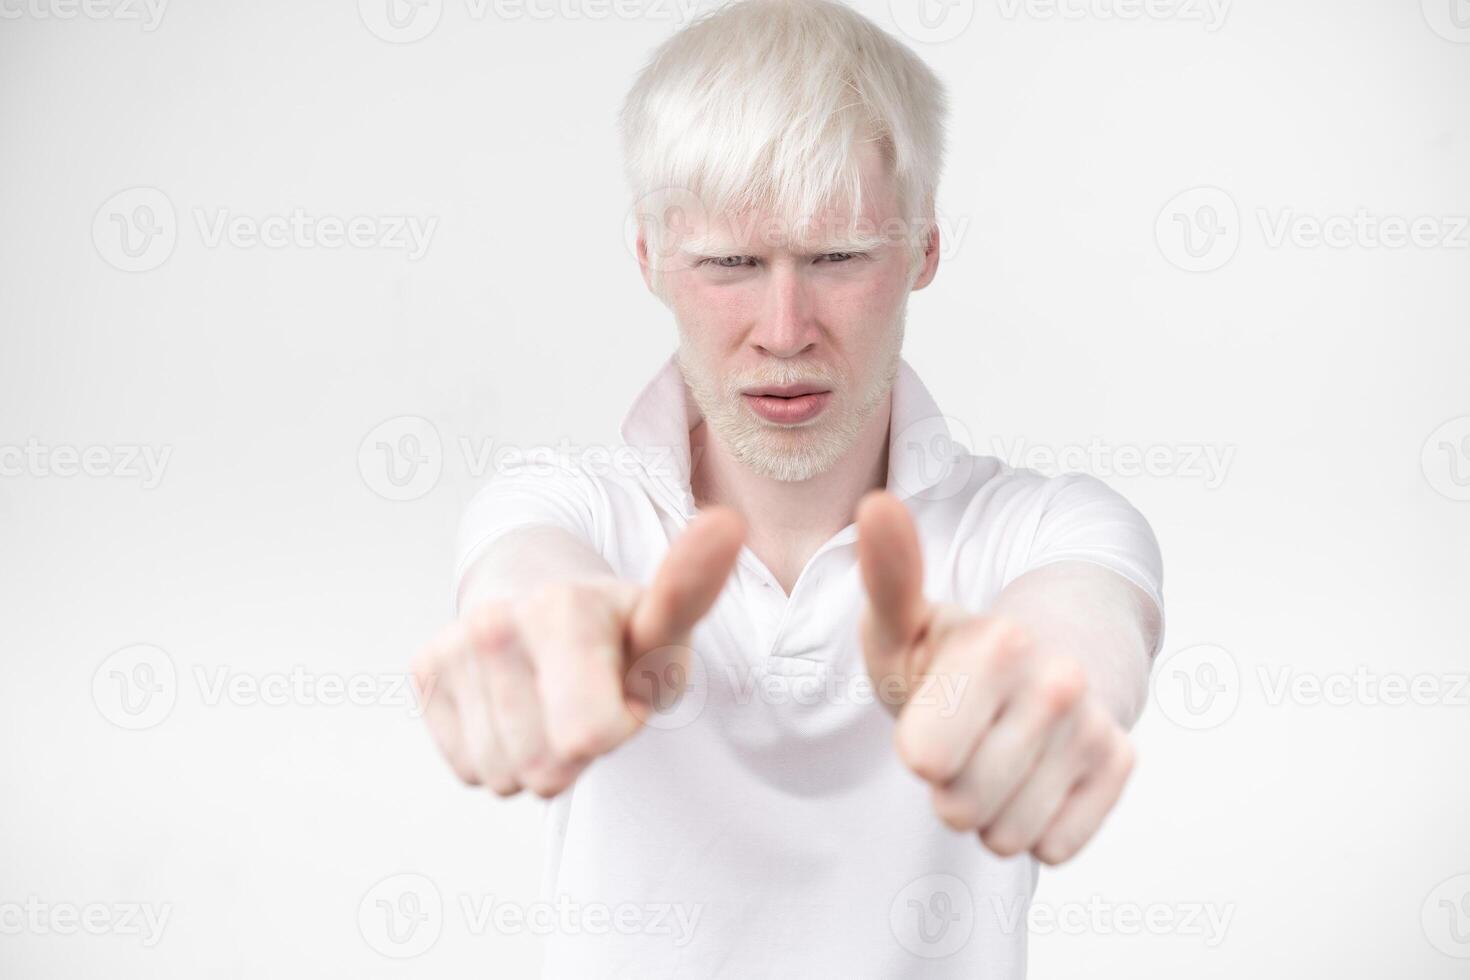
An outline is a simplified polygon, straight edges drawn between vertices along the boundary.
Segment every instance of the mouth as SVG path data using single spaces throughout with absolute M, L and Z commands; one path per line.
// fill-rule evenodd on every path
M 742 397 L 757 415 L 770 422 L 785 425 L 794 425 L 809 421 L 819 415 L 829 401 L 832 394 L 831 390 L 807 383 L 781 386 L 766 386 L 742 390 Z

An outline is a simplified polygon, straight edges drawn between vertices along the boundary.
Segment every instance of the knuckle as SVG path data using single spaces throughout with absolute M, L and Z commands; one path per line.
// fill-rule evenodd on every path
M 1137 764 L 1137 750 L 1133 741 L 1125 738 L 1120 741 L 1117 751 L 1117 766 L 1121 779 L 1126 780 L 1130 777 Z
M 506 757 L 498 747 L 487 745 L 481 745 L 476 753 L 474 766 L 480 777 L 477 782 L 489 788 L 499 796 L 503 797 L 515 795 L 521 788 Z
M 526 787 L 539 799 L 553 799 L 562 794 L 562 790 L 567 788 L 561 783 L 547 777 L 542 777 L 531 783 L 526 783 Z
M 1052 715 L 1059 715 L 1071 709 L 1084 694 L 1086 686 L 1086 676 L 1080 664 L 1070 659 L 1058 659 L 1049 663 L 1039 682 L 1039 692 L 1044 706 Z
M 1115 740 L 1113 728 L 1101 714 L 1088 712 L 1079 720 L 1074 740 L 1077 753 L 1083 760 L 1090 765 L 1104 760 L 1114 746 Z
M 521 777 L 521 783 L 535 795 L 543 799 L 549 799 L 557 795 L 566 788 L 567 782 L 559 767 L 539 765 L 526 771 Z
M 988 666 L 998 673 L 1007 672 L 1020 665 L 1026 657 L 1025 649 L 1013 643 L 1006 642 L 1003 635 L 992 634 L 991 646 L 988 657 Z
M 936 813 L 947 826 L 956 831 L 974 830 L 979 827 L 982 815 L 977 801 L 968 795 L 942 789 L 936 789 L 932 796 L 933 807 Z
M 470 612 L 466 619 L 466 631 L 477 652 L 496 652 L 508 645 L 514 636 L 514 626 L 508 605 L 503 601 L 492 600 L 481 603 Z
M 477 786 L 481 784 L 481 779 L 477 770 L 465 759 L 455 755 L 449 760 L 452 769 L 457 777 L 465 784 L 469 786 Z
M 1035 851 L 1038 860 L 1050 866 L 1058 865 L 1070 859 L 1076 852 L 1076 846 L 1065 834 L 1046 837 L 1037 847 Z
M 1011 618 L 1002 618 L 999 623 L 1001 645 L 1019 655 L 1024 655 L 1035 647 L 1037 641 L 1035 631 L 1031 626 Z
M 997 855 L 1003 857 L 1014 856 L 1022 852 L 1023 843 L 1019 834 L 1007 827 L 991 826 L 980 833 L 980 838 L 987 848 Z
M 412 657 L 410 663 L 413 676 L 421 683 L 428 681 L 444 671 L 458 648 L 460 635 L 459 623 L 449 623 L 438 631 L 432 639 L 422 645 Z
M 1112 740 L 1106 733 L 1086 736 L 1079 741 L 1076 755 L 1082 764 L 1084 770 L 1091 771 L 1100 764 L 1106 761 L 1112 748 Z
M 911 716 L 907 725 L 900 723 L 895 734 L 897 751 L 904 762 L 914 773 L 929 782 L 940 784 L 950 782 L 958 773 L 960 762 L 945 740 L 915 727 Z
M 516 774 L 519 781 L 529 786 L 528 779 L 546 763 L 547 752 L 544 744 L 523 735 L 508 740 L 505 746 L 507 766 Z
M 439 671 L 439 662 L 436 649 L 433 645 L 427 644 L 415 653 L 410 662 L 410 673 L 417 685 L 421 689 L 436 678 Z
M 504 799 L 513 797 L 521 791 L 522 787 L 515 779 L 508 777 L 500 777 L 488 784 L 491 791 L 498 797 Z

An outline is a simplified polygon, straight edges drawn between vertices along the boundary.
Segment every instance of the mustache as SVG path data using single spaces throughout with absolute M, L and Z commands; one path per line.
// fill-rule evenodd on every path
M 724 386 L 728 394 L 736 395 L 743 389 L 757 387 L 805 384 L 830 388 L 836 390 L 841 379 L 837 373 L 819 365 L 775 365 L 755 371 L 731 375 L 725 377 Z

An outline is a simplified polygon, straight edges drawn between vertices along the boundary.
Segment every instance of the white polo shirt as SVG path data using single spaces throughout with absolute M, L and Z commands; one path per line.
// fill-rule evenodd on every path
M 852 524 L 825 542 L 804 567 L 789 598 L 747 547 L 716 605 L 693 633 L 694 663 L 686 694 L 616 751 L 596 761 L 550 807 L 543 897 L 557 911 L 546 919 L 546 978 L 886 980 L 911 977 L 1008 979 L 1025 976 L 1027 912 L 1038 869 L 1032 857 L 996 858 L 970 833 L 952 832 L 934 814 L 927 785 L 903 766 L 893 746 L 893 721 L 867 682 L 857 629 L 864 602 Z M 1089 475 L 1046 477 L 971 453 L 950 440 L 946 421 L 906 360 L 894 383 L 887 487 L 907 503 L 920 533 L 927 597 L 985 611 L 1010 580 L 1047 562 L 1081 559 L 1108 567 L 1143 589 L 1162 608 L 1160 550 L 1146 521 L 1123 498 Z M 695 510 L 689 483 L 689 432 L 700 417 L 671 357 L 635 401 L 622 423 L 622 450 L 496 476 L 472 501 L 461 523 L 457 577 L 498 535 L 526 525 L 553 524 L 583 537 L 621 577 L 646 583 Z

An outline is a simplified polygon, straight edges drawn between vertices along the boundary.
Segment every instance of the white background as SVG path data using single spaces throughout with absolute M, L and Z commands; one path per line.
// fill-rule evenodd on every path
M 626 406 L 675 341 L 666 311 L 645 292 L 623 238 L 626 207 L 614 116 L 635 70 L 680 21 L 673 3 L 622 8 L 432 0 L 400 31 L 389 26 L 383 3 L 171 3 L 163 11 L 0 0 L 0 448 L 0 736 L 0 973 L 8 977 L 533 976 L 541 939 L 475 927 L 461 903 L 537 899 L 541 807 L 458 787 L 395 687 L 414 649 L 448 618 L 453 531 L 484 447 L 609 443 Z M 957 0 L 924 30 L 911 11 L 857 4 L 932 64 L 952 92 L 951 147 L 939 201 L 949 236 L 937 281 L 912 301 L 907 357 L 978 450 L 1102 448 L 1071 462 L 1108 479 L 1148 515 L 1164 548 L 1169 630 L 1132 785 L 1101 836 L 1071 865 L 1042 874 L 1032 946 L 1033 976 L 1230 977 L 1465 977 L 1470 966 L 1470 780 L 1466 780 L 1470 491 L 1470 186 L 1470 7 L 1453 0 L 1126 5 Z M 422 256 L 385 243 L 330 248 L 312 237 L 275 247 L 210 237 L 220 216 L 257 223 L 298 210 L 309 218 L 436 221 Z M 290 692 L 282 705 L 217 688 L 289 675 L 379 684 L 375 703 L 335 705 Z M 427 420 L 422 483 L 395 488 L 377 442 L 406 447 L 404 415 Z M 413 943 L 395 945 L 377 900 L 398 901 L 405 887 L 432 900 Z M 27 916 L 26 903 L 54 911 L 100 904 L 98 936 Z M 97 449 L 91 477 L 17 452 Z M 129 927 L 127 905 L 169 912 L 160 942 Z M 135 654 L 154 665 L 152 715 L 128 715 L 142 696 Z M 1424 217 L 1423 244 L 1383 246 L 1381 233 Z M 1154 473 L 1126 476 L 1130 447 L 1156 450 Z M 153 482 L 129 447 L 170 455 Z M 1347 233 L 1335 246 L 1311 241 L 1313 224 Z M 1393 703 L 1395 677 L 1430 703 Z M 1190 457 L 1208 449 L 1228 463 L 1211 471 Z M 123 254 L 120 222 L 131 222 L 136 258 Z M 1330 698 L 1278 684 L 1327 682 Z M 1149 914 L 1154 930 L 1114 916 Z

